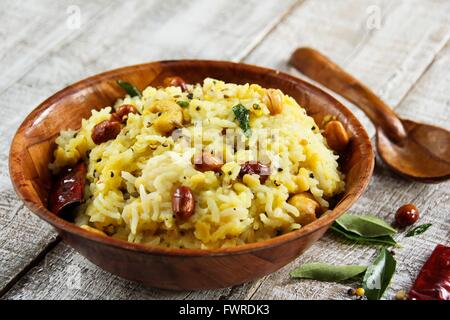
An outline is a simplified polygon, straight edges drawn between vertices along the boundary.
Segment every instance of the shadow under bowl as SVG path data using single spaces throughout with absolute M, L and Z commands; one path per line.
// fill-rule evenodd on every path
M 42 103 L 28 115 L 15 134 L 11 147 L 9 160 L 10 174 L 16 192 L 30 210 L 53 226 L 65 242 L 101 268 L 125 278 L 153 287 L 178 290 L 193 290 L 226 287 L 243 283 L 266 275 L 282 267 L 297 257 L 322 236 L 334 221 L 356 201 L 366 188 L 373 172 L 374 156 L 369 138 L 363 127 L 349 110 L 325 92 L 299 79 L 278 71 L 250 65 L 221 61 L 188 60 L 154 62 L 121 68 L 96 75 L 76 83 L 58 92 Z M 189 83 L 202 82 L 204 78 L 209 77 L 240 84 L 255 83 L 267 88 L 278 88 L 295 99 L 320 126 L 324 117 L 328 115 L 334 116 L 343 123 L 351 138 L 350 145 L 341 157 L 341 168 L 346 176 L 346 190 L 333 210 L 323 215 L 316 221 L 298 230 L 265 241 L 229 248 L 204 250 L 174 249 L 130 243 L 94 234 L 58 217 L 47 209 L 48 193 L 50 189 L 51 177 L 48 166 L 53 157 L 54 141 L 62 129 L 79 129 L 82 118 L 88 118 L 93 108 L 100 109 L 114 104 L 117 99 L 124 97 L 124 92 L 115 82 L 120 79 L 133 83 L 141 90 L 150 85 L 159 87 L 166 76 L 182 76 Z

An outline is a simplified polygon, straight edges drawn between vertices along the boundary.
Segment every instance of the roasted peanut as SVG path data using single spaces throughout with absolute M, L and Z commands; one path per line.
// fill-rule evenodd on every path
M 174 77 L 167 77 L 163 80 L 163 84 L 166 88 L 167 87 L 173 86 L 180 87 L 183 92 L 187 91 L 187 85 L 183 78 L 176 76 L 172 76 Z
M 223 166 L 223 162 L 222 160 L 215 157 L 208 152 L 202 152 L 202 153 L 198 155 L 195 159 L 195 166 L 196 170 L 203 172 L 208 171 L 212 171 L 216 172 L 220 171 L 221 167 Z
M 315 200 L 311 194 L 304 192 L 305 193 L 300 193 L 293 196 L 287 202 L 297 208 L 300 214 L 297 220 L 301 225 L 305 225 L 314 221 L 317 219 L 316 212 L 320 207 L 319 203 Z
M 100 144 L 109 140 L 116 138 L 119 133 L 120 133 L 121 129 L 121 125 L 119 122 L 111 120 L 105 120 L 95 125 L 92 131 L 91 137 L 92 139 L 95 144 Z
M 283 95 L 281 91 L 277 89 L 267 89 L 266 94 L 266 96 L 267 106 L 269 110 L 271 115 L 275 115 L 281 113 L 283 109 Z
M 129 113 L 133 113 L 136 114 L 138 113 L 137 108 L 130 104 L 123 104 L 125 105 L 121 105 L 116 111 L 116 112 L 112 114 L 112 118 L 111 118 L 113 121 L 116 120 L 119 122 L 121 122 L 127 119 Z
M 408 204 L 401 206 L 397 211 L 395 217 L 396 222 L 400 227 L 404 227 L 409 226 L 415 223 L 419 218 L 419 212 L 416 206 L 412 204 Z
M 242 177 L 246 174 L 255 174 L 259 175 L 260 183 L 264 184 L 271 172 L 270 171 L 270 167 L 265 165 L 258 162 L 247 162 L 242 165 L 241 164 L 241 169 L 239 175 L 241 177 Z
M 333 150 L 337 152 L 341 152 L 345 150 L 349 142 L 349 137 L 344 127 L 340 121 L 336 120 L 332 120 L 326 124 L 325 129 L 324 135 L 325 135 L 328 146 Z
M 157 119 L 152 123 L 155 129 L 162 134 L 166 135 L 171 133 L 175 129 L 182 126 L 183 116 L 182 110 L 180 106 L 176 103 L 172 101 L 168 100 L 160 100 L 162 101 L 157 101 L 151 106 L 150 110 L 153 112 L 157 112 L 161 113 Z
M 173 194 L 172 199 L 172 209 L 174 213 L 177 217 L 182 219 L 186 219 L 193 215 L 195 207 L 195 203 L 194 196 L 190 188 L 185 186 L 182 186 L 177 188 Z

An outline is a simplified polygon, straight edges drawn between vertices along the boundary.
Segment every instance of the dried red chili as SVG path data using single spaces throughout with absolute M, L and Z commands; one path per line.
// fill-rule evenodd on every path
M 450 300 L 450 248 L 442 245 L 437 245 L 433 252 L 422 268 L 413 286 L 409 293 L 409 299 L 418 300 Z
M 79 203 L 83 200 L 86 174 L 86 166 L 82 161 L 72 168 L 64 168 L 56 178 L 52 186 L 49 196 L 49 210 L 57 215 L 60 215 L 63 209 L 72 204 Z

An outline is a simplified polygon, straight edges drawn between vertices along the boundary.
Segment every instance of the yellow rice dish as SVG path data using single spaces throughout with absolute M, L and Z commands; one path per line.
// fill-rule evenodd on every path
M 330 198 L 344 191 L 343 176 L 338 169 L 337 156 L 328 146 L 317 124 L 295 100 L 277 90 L 264 88 L 255 84 L 238 85 L 208 78 L 201 84 L 160 88 L 147 87 L 141 95 L 118 100 L 114 106 L 92 111 L 90 118 L 82 120 L 81 129 L 63 131 L 56 140 L 55 159 L 49 168 L 56 174 L 64 167 L 84 162 L 87 168 L 83 202 L 76 210 L 75 222 L 84 228 L 100 234 L 132 242 L 176 248 L 211 248 L 230 247 L 265 240 L 300 228 L 328 209 Z M 105 142 L 93 136 L 101 123 L 110 121 L 122 105 L 133 106 L 135 111 L 124 116 L 115 137 Z M 190 191 L 190 197 L 175 198 L 177 191 Z M 192 208 L 181 207 L 179 201 L 191 201 Z M 211 157 L 213 162 L 199 163 L 207 157 Z M 260 165 L 264 171 L 251 170 Z

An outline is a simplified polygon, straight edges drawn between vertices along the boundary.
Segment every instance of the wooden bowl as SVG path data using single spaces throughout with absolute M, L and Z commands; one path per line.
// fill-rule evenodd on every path
M 368 185 L 374 167 L 374 156 L 369 138 L 363 127 L 348 109 L 323 91 L 299 79 L 277 71 L 250 65 L 219 61 L 182 60 L 156 62 L 121 68 L 103 73 L 78 82 L 58 92 L 39 105 L 25 120 L 18 129 L 11 146 L 9 162 L 11 178 L 16 191 L 30 210 L 52 225 L 66 242 L 95 264 L 112 273 L 153 287 L 182 290 L 217 288 L 240 284 L 268 274 L 282 267 L 297 257 L 322 236 L 332 223 L 356 201 Z M 115 83 L 119 79 L 131 82 L 141 89 L 149 85 L 158 86 L 166 76 L 179 75 L 190 83 L 200 82 L 207 76 L 235 83 L 256 83 L 268 88 L 278 88 L 298 101 L 316 121 L 320 125 L 324 116 L 331 114 L 343 123 L 351 137 L 351 142 L 342 158 L 342 169 L 346 175 L 346 192 L 331 212 L 322 216 L 316 221 L 298 230 L 264 241 L 231 248 L 205 250 L 173 249 L 130 243 L 94 234 L 58 217 L 47 209 L 47 199 L 50 186 L 50 173 L 48 167 L 55 146 L 54 141 L 61 129 L 79 129 L 82 118 L 89 118 L 92 107 L 98 109 L 114 104 L 115 100 L 124 96 L 123 90 Z

